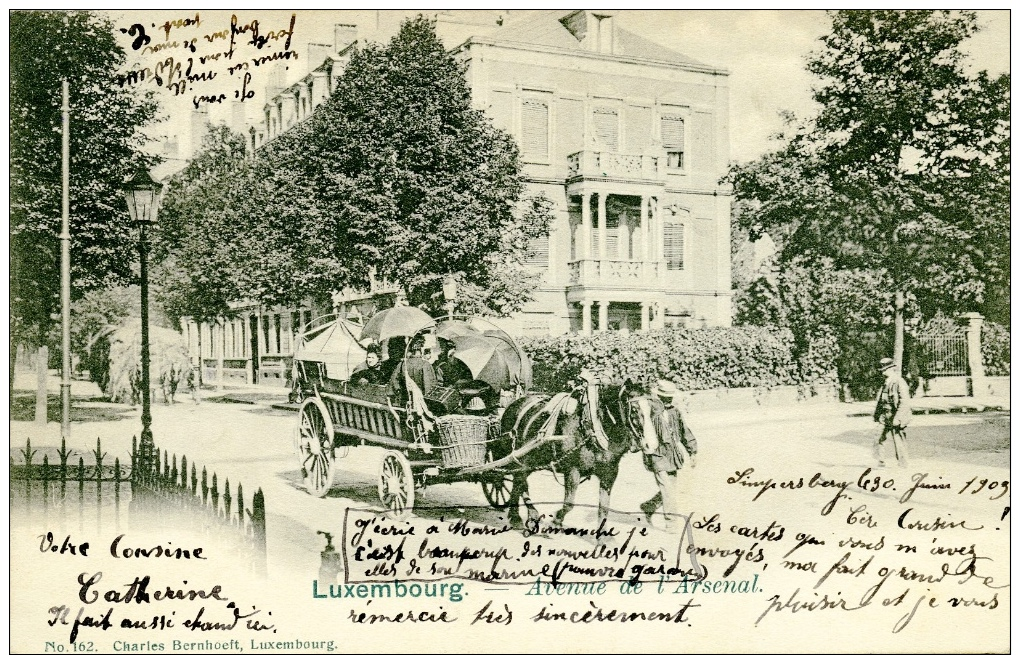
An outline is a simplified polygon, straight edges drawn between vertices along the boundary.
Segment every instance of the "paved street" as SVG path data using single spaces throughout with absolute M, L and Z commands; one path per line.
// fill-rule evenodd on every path
M 224 391 L 205 390 L 200 404 L 183 394 L 174 405 L 153 404 L 153 429 L 157 446 L 217 473 L 220 479 L 242 484 L 248 495 L 261 486 L 266 494 L 270 561 L 315 569 L 324 542 L 317 529 L 339 534 L 345 508 L 378 508 L 376 485 L 382 448 L 353 448 L 339 462 L 333 490 L 324 498 L 314 498 L 302 489 L 293 441 L 296 413 L 270 407 L 287 400 L 283 389 L 266 387 L 228 388 Z M 820 403 L 770 407 L 737 413 L 720 410 L 691 413 L 690 418 L 701 448 L 697 469 L 689 469 L 685 484 L 694 504 L 709 509 L 716 503 L 730 505 L 725 478 L 745 469 L 771 464 L 777 477 L 821 471 L 830 476 L 856 476 L 872 463 L 870 453 L 877 426 L 868 418 L 869 404 Z M 961 480 L 973 477 L 1009 478 L 1009 416 L 1007 411 L 966 414 L 917 415 L 910 429 L 911 472 L 924 470 Z M 129 460 L 131 438 L 140 432 L 140 408 L 102 402 L 97 389 L 90 382 L 74 381 L 71 448 L 83 452 L 94 448 L 98 437 L 112 457 Z M 501 526 L 505 515 L 488 508 L 478 484 L 465 482 L 428 487 L 417 499 L 417 514 L 437 518 L 453 507 L 478 506 L 454 511 L 466 519 Z M 617 512 L 639 512 L 638 504 L 656 492 L 653 478 L 644 469 L 639 455 L 625 456 L 611 504 Z M 34 448 L 59 447 L 59 424 L 52 420 L 43 428 L 29 421 L 17 420 L 11 422 L 11 448 L 18 448 L 30 437 Z M 567 523 L 585 524 L 594 518 L 599 493 L 595 480 L 584 483 L 578 492 L 577 507 Z M 561 482 L 550 473 L 538 473 L 531 478 L 531 493 L 536 502 L 555 503 L 562 501 Z M 30 374 L 18 378 L 14 402 L 31 414 Z M 59 390 L 59 380 L 50 378 L 51 394 Z M 50 395 L 51 419 L 58 399 Z

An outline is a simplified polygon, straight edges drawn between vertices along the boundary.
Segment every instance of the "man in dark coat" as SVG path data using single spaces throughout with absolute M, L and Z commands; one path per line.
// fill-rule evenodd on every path
M 423 356 L 424 344 L 424 337 L 418 336 L 413 339 L 408 350 L 408 356 L 395 367 L 390 378 L 390 387 L 395 405 L 405 405 L 409 398 L 408 390 L 405 378 L 405 371 L 410 380 L 415 383 L 423 395 L 427 397 L 437 384 L 436 376 L 433 367 Z
M 883 429 L 874 446 L 874 454 L 879 466 L 885 466 L 885 441 L 891 437 L 898 465 L 905 468 L 908 464 L 908 458 L 905 429 L 912 417 L 909 385 L 900 374 L 892 358 L 883 358 L 878 366 L 885 376 L 885 382 L 877 397 L 874 420 L 882 424 Z
M 649 521 L 654 513 L 661 507 L 665 516 L 667 531 L 675 532 L 683 528 L 679 514 L 681 509 L 679 476 L 688 455 L 692 466 L 696 466 L 697 441 L 687 426 L 676 402 L 679 391 L 673 382 L 661 380 L 654 385 L 654 392 L 663 406 L 662 412 L 653 418 L 658 439 L 657 443 L 642 443 L 645 467 L 654 474 L 660 492 L 640 506 Z
M 457 387 L 458 383 L 471 381 L 473 377 L 470 368 L 462 361 L 454 356 L 456 349 L 455 343 L 451 340 L 440 337 L 437 339 L 440 349 L 440 353 L 435 365 L 435 371 L 439 385 L 450 387 Z

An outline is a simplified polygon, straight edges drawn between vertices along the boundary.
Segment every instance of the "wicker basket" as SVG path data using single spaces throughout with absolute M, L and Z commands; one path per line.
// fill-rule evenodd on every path
M 480 464 L 484 463 L 489 426 L 489 419 L 484 417 L 461 415 L 449 415 L 438 418 L 436 422 L 440 437 L 443 462 L 445 467 L 462 467 Z

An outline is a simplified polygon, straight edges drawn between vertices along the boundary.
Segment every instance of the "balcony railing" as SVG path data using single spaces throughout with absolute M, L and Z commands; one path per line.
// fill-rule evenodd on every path
M 592 177 L 610 177 L 637 180 L 658 181 L 664 176 L 664 161 L 660 162 L 661 157 L 649 155 L 632 155 L 601 151 L 585 150 L 568 156 L 568 179 L 579 176 Z
M 655 287 L 660 285 L 660 272 L 663 268 L 662 262 L 621 260 L 580 260 L 568 263 L 568 286 L 629 287 Z

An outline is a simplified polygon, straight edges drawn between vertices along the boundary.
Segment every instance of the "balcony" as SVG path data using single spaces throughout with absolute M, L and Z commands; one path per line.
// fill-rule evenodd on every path
M 660 286 L 660 272 L 664 266 L 664 262 L 621 260 L 579 260 L 568 263 L 568 286 L 615 288 L 632 288 L 636 287 L 655 288 Z
M 567 179 L 578 177 L 595 178 L 603 177 L 617 179 L 652 182 L 665 180 L 665 162 L 663 158 L 650 155 L 632 155 L 609 152 L 586 150 L 568 156 L 568 168 Z

